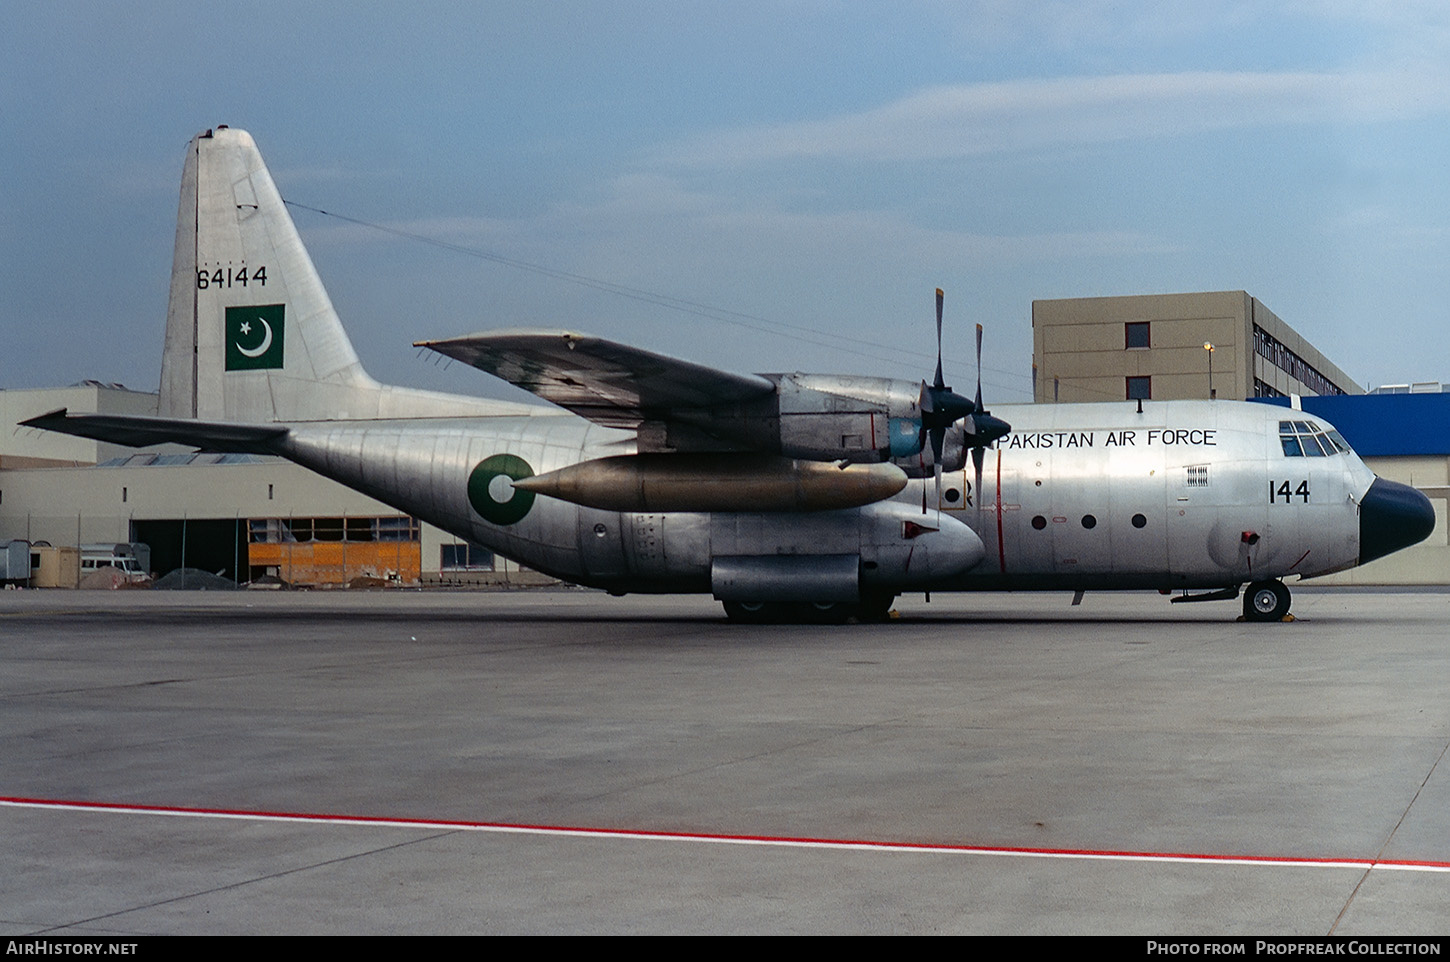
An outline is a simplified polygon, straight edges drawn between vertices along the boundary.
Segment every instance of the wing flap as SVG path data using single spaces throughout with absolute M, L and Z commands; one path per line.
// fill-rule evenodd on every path
M 287 426 L 268 424 L 246 424 L 119 414 L 70 414 L 62 408 L 18 423 L 22 426 L 39 428 L 66 434 L 135 447 L 167 443 L 175 443 L 193 446 L 208 452 L 268 454 L 275 453 L 273 443 L 286 436 Z
M 668 412 L 684 408 L 707 408 L 769 395 L 776 386 L 764 377 L 726 372 L 592 336 L 563 331 L 511 330 L 475 334 L 451 339 L 416 342 L 420 346 L 461 361 L 500 378 L 590 420 L 611 427 L 636 428 L 646 420 L 668 420 Z

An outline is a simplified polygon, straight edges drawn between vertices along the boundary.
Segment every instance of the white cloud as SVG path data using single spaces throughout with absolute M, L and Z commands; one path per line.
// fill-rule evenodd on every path
M 1199 72 L 1024 80 L 929 87 L 877 108 L 833 118 L 720 131 L 664 151 L 663 161 L 694 166 L 733 166 L 794 159 L 897 161 L 955 158 L 1060 145 L 1161 137 L 1219 129 L 1328 122 L 1366 122 L 1443 112 L 1450 103 L 1450 86 L 1444 69 L 1433 71 L 1331 73 L 1309 72 Z

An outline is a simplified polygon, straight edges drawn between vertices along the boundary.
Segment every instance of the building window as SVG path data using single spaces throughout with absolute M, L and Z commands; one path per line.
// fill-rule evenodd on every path
M 409 516 L 385 516 L 379 517 L 291 518 L 249 519 L 249 539 L 251 543 L 303 543 L 319 541 L 338 542 L 415 542 L 421 539 L 420 521 Z
M 1144 400 L 1151 399 L 1151 376 L 1128 376 L 1126 380 L 1126 396 L 1128 400 Z
M 1288 396 L 1267 383 L 1256 377 L 1254 383 L 1256 397 L 1281 397 Z
M 1125 324 L 1125 349 L 1145 349 L 1150 347 L 1150 322 L 1129 322 Z
M 1342 395 L 1346 392 L 1298 355 L 1256 324 L 1254 328 L 1255 350 L 1271 364 L 1301 383 L 1308 392 L 1320 395 Z M 1283 396 L 1277 393 L 1262 396 Z
M 494 552 L 475 544 L 465 543 L 463 544 L 445 544 L 440 546 L 441 555 L 440 564 L 442 570 L 494 570 Z

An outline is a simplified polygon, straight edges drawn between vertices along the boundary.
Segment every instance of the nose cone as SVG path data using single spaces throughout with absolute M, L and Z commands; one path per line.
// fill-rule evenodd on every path
M 1435 514 L 1430 501 L 1423 493 L 1408 485 L 1376 478 L 1364 496 L 1360 508 L 1360 565 L 1425 540 L 1435 527 Z

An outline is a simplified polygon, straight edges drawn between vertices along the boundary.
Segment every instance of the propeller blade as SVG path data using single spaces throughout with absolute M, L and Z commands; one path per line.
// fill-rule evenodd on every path
M 927 489 L 923 478 L 922 489 L 922 514 L 927 515 Z M 924 445 L 923 450 L 923 454 L 927 450 Z
M 936 319 L 937 351 L 937 362 L 933 387 L 940 389 L 944 387 L 944 383 L 942 359 L 942 349 L 943 307 L 944 293 L 942 289 L 936 288 Z
M 981 365 L 982 351 L 983 327 L 979 322 L 976 326 L 976 352 L 977 374 L 977 388 L 975 398 L 975 407 L 977 411 L 982 412 Z
M 972 448 L 972 457 L 975 469 L 975 483 L 976 505 L 979 511 L 983 505 L 982 479 L 985 448 L 978 446 Z

